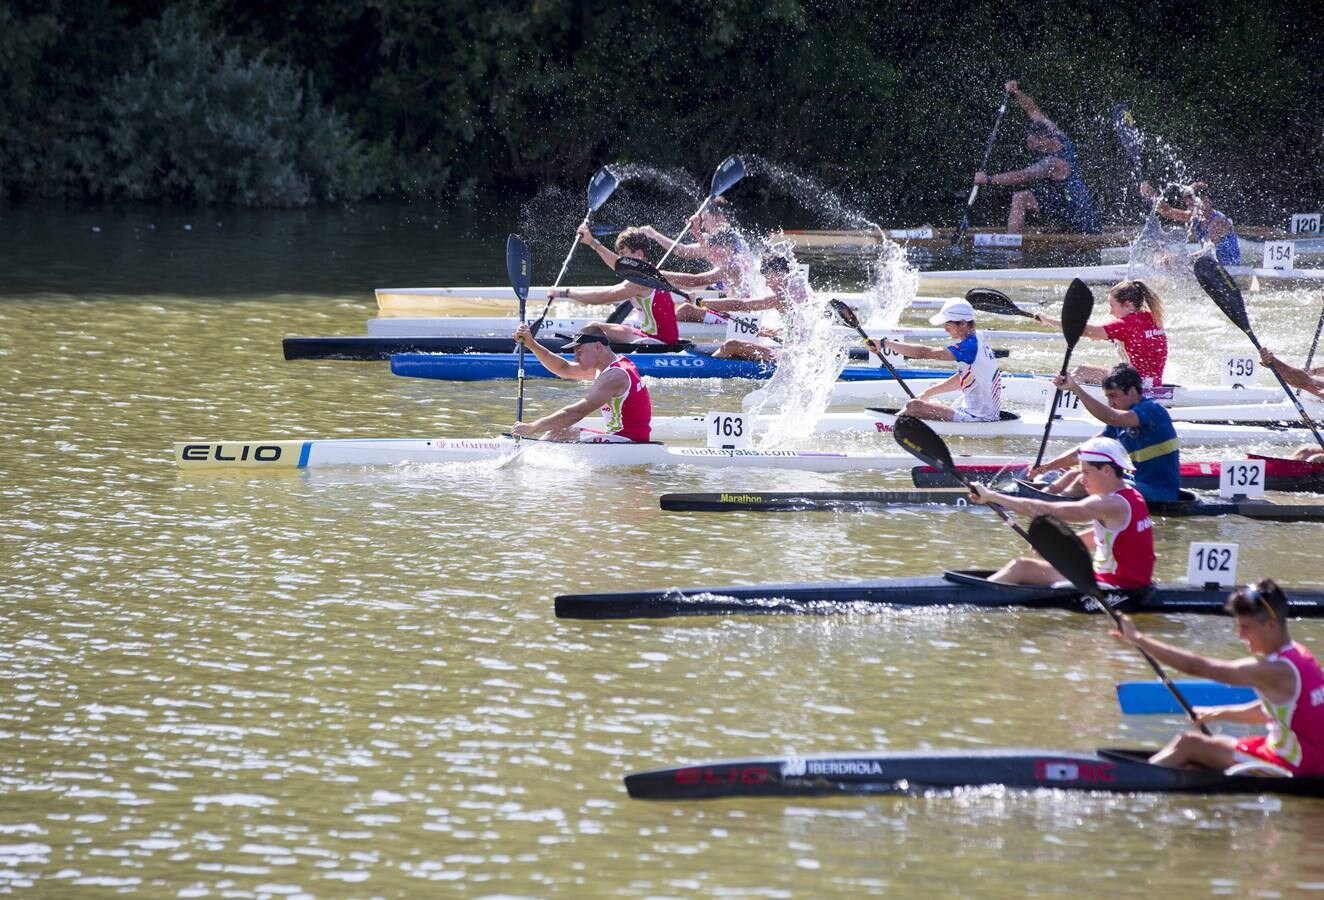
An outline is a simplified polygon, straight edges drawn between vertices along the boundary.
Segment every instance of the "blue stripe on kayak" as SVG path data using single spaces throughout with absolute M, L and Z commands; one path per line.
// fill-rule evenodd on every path
M 1180 714 L 1184 711 L 1162 682 L 1150 682 L 1127 682 L 1117 684 L 1118 700 L 1123 714 Z M 1211 681 L 1174 681 L 1175 685 L 1192 706 L 1216 706 L 1246 703 L 1256 699 L 1254 690 L 1244 687 L 1234 687 Z
M 304 441 L 301 448 L 298 464 L 299 469 L 307 466 L 312 446 L 313 441 Z

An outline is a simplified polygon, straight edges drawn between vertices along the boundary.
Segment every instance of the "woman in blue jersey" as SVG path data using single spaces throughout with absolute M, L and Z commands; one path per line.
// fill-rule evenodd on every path
M 1225 265 L 1241 265 L 1239 242 L 1232 220 L 1222 212 L 1214 209 L 1206 184 L 1201 181 L 1181 188 L 1186 208 L 1173 207 L 1160 197 L 1155 207 L 1155 212 L 1165 219 L 1186 224 L 1193 239 L 1200 244 L 1213 246 L 1218 263 Z M 1155 198 L 1158 194 L 1148 182 L 1142 182 L 1139 188 L 1141 195 L 1149 199 Z
M 1021 188 L 1013 193 L 1007 223 L 1007 233 L 1021 233 L 1027 213 L 1036 213 L 1045 219 L 1059 223 L 1077 233 L 1096 234 L 1101 231 L 1093 206 L 1089 190 L 1081 174 L 1073 143 L 1040 109 L 1033 99 L 1021 91 L 1016 80 L 1006 83 L 1007 92 L 1015 98 L 1029 119 L 1026 135 L 1026 147 L 1039 158 L 1027 168 L 990 175 L 981 171 L 974 174 L 975 185 L 989 184 Z

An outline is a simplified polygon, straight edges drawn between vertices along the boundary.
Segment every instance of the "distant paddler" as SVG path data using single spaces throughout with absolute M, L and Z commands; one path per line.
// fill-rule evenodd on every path
M 1013 193 L 1007 223 L 1007 233 L 1021 233 L 1027 213 L 1037 213 L 1046 219 L 1057 222 L 1078 233 L 1097 234 L 1101 231 L 1093 206 L 1089 190 L 1081 174 L 1073 143 L 1040 109 L 1033 99 L 1021 91 L 1017 81 L 1008 81 L 1005 88 L 1017 101 L 1030 120 L 1026 132 L 1026 147 L 1039 158 L 1027 168 L 990 175 L 981 171 L 974 174 L 975 185 L 995 185 L 1020 188 Z
M 648 442 L 651 434 L 651 398 L 633 363 L 612 351 L 604 326 L 591 324 L 575 334 L 571 340 L 561 348 L 561 352 L 574 352 L 573 362 L 566 359 L 537 342 L 526 323 L 521 323 L 514 335 L 515 340 L 524 344 L 550 372 L 560 378 L 593 381 L 584 399 L 532 422 L 514 424 L 512 434 L 523 437 L 534 437 L 545 432 L 548 440 L 599 443 Z M 602 430 L 578 428 L 576 424 L 596 409 L 601 412 L 603 424 Z
M 1265 726 L 1267 733 L 1243 738 L 1190 731 L 1180 734 L 1149 760 L 1153 763 L 1175 767 L 1196 767 L 1223 770 L 1242 763 L 1254 768 L 1263 762 L 1279 768 L 1284 775 L 1313 776 L 1324 774 L 1324 672 L 1309 650 L 1290 636 L 1288 624 L 1289 602 L 1281 588 L 1269 578 L 1234 591 L 1227 600 L 1226 611 L 1235 618 L 1237 633 L 1253 655 L 1234 660 L 1223 660 L 1182 649 L 1141 633 L 1127 616 L 1119 616 L 1115 639 L 1142 649 L 1160 663 L 1197 678 L 1252 688 L 1259 697 L 1248 704 L 1194 708 L 1198 724 L 1222 721 Z
M 1124 448 L 1112 438 L 1092 437 L 1081 444 L 1076 450 L 1085 497 L 1074 501 L 1046 501 L 996 492 L 981 484 L 973 484 L 972 501 L 982 504 L 993 503 L 1028 517 L 1051 515 L 1069 523 L 1092 526 L 1079 537 L 1093 553 L 1093 566 L 1098 583 L 1106 589 L 1130 590 L 1146 588 L 1152 584 L 1155 561 L 1152 520 L 1143 496 L 1124 477 L 1134 469 Z M 1042 557 L 1021 557 L 1007 563 L 990 577 L 991 581 L 1015 584 L 1049 585 L 1064 580 L 1064 576 Z
M 1309 392 L 1324 401 L 1324 378 L 1300 368 L 1291 365 L 1277 358 L 1269 348 L 1264 347 L 1259 351 L 1262 364 L 1278 372 L 1288 385 Z M 1298 447 L 1294 452 L 1292 458 L 1310 461 L 1324 462 L 1324 451 L 1318 444 L 1309 444 Z
M 1146 391 L 1162 383 L 1168 352 L 1168 341 L 1164 326 L 1164 305 L 1161 297 L 1145 282 L 1133 279 L 1116 283 L 1107 294 L 1112 318 L 1100 325 L 1086 325 L 1082 333 L 1085 338 L 1116 341 L 1128 362 L 1141 375 Z M 1109 371 L 1105 367 L 1080 365 L 1071 373 L 1081 384 L 1100 384 Z M 1034 318 L 1041 323 L 1061 328 L 1061 320 L 1038 312 Z
M 1125 449 L 1135 468 L 1133 482 L 1147 502 L 1176 501 L 1180 495 L 1180 460 L 1178 436 L 1168 411 L 1156 401 L 1144 395 L 1141 376 L 1133 367 L 1124 363 L 1115 367 L 1102 382 L 1106 403 L 1097 399 L 1069 375 L 1055 377 L 1056 387 L 1075 393 L 1086 412 L 1107 425 L 1100 436 L 1117 440 Z M 1058 479 L 1048 488 L 1049 492 L 1071 496 L 1083 496 L 1085 491 L 1080 470 L 1074 469 Z M 1072 449 L 1028 471 L 1030 477 L 1078 465 L 1078 450 Z
M 609 340 L 618 343 L 676 343 L 679 339 L 676 300 L 669 292 L 660 290 L 648 292 L 632 282 L 623 281 L 614 286 L 593 288 L 558 288 L 549 293 L 549 299 L 563 299 L 590 305 L 614 304 L 628 299 L 642 320 L 639 326 L 611 323 L 598 323 Z M 580 241 L 592 248 L 609 268 L 614 268 L 616 260 L 622 255 L 646 261 L 651 242 L 639 228 L 627 228 L 618 235 L 614 243 L 615 253 L 596 238 L 587 226 L 581 225 L 577 232 Z M 702 273 L 692 274 L 671 271 L 663 273 L 673 285 L 681 289 L 702 287 L 721 277 L 720 270 L 713 269 Z M 702 319 L 702 311 L 695 309 L 695 314 Z
M 1150 200 L 1158 198 L 1154 210 L 1160 217 L 1187 225 L 1189 232 L 1196 242 L 1213 248 L 1218 262 L 1224 265 L 1241 265 L 1241 260 L 1239 243 L 1232 220 L 1222 212 L 1214 208 L 1207 186 L 1204 182 L 1195 182 L 1180 188 L 1185 204 L 1184 208 L 1173 207 L 1160 197 L 1150 183 L 1142 182 L 1139 186 L 1140 194 Z
M 948 378 L 927 388 L 906 403 L 901 413 L 923 419 L 962 422 L 998 421 L 1001 415 L 1002 388 L 1001 373 L 992 350 L 976 328 L 975 311 L 969 302 L 955 298 L 945 302 L 938 313 L 930 318 L 931 324 L 942 326 L 953 343 L 942 349 L 884 338 L 881 346 L 905 357 L 956 362 L 956 372 Z M 961 398 L 954 407 L 931 401 L 930 396 L 961 391 Z M 880 353 L 880 341 L 868 340 L 868 346 L 874 353 Z

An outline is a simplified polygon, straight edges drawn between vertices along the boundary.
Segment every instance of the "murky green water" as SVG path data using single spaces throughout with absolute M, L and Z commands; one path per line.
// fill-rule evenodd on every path
M 560 623 L 551 614 L 554 593 L 600 587 L 853 578 L 995 564 L 1021 547 L 990 515 L 957 510 L 864 515 L 662 515 L 655 495 L 670 490 L 878 484 L 877 478 L 760 473 L 462 466 L 182 477 L 171 464 L 171 441 L 193 437 L 488 435 L 512 420 L 511 384 L 448 385 L 391 378 L 384 364 L 282 362 L 283 334 L 362 334 L 375 284 L 500 282 L 505 225 L 389 209 L 215 218 L 96 213 L 7 210 L 0 321 L 0 548 L 0 889 L 68 898 L 129 891 L 151 896 L 917 896 L 1297 894 L 1324 888 L 1324 802 L 1265 798 L 1092 797 L 975 792 L 952 797 L 653 804 L 627 800 L 620 779 L 632 770 L 713 757 L 863 748 L 1102 745 L 1161 741 L 1178 723 L 1121 719 L 1111 685 L 1148 672 L 1094 617 L 1020 611 L 911 613 L 859 617 Z M 1200 520 L 1161 526 L 1162 576 L 1182 578 L 1190 540 L 1240 541 L 1242 573 L 1321 583 L 1321 527 Z M 1214 378 L 1217 352 L 1243 341 L 1193 294 L 1173 303 L 1179 372 Z M 1320 300 L 1304 292 L 1273 295 L 1251 312 L 1267 344 L 1303 354 Z M 1146 623 L 1155 631 L 1214 653 L 1239 650 L 1226 621 L 1176 618 Z M 739 402 L 736 387 L 693 384 L 653 390 L 660 412 L 683 412 Z M 527 403 L 534 412 L 577 396 L 575 386 L 532 382 Z M 1043 347 L 1011 362 L 1048 367 L 1059 351 Z M 1324 647 L 1324 625 L 1302 623 L 1300 637 Z

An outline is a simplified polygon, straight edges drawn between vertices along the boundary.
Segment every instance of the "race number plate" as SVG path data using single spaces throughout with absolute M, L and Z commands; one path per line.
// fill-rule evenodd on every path
M 749 419 L 745 413 L 719 412 L 715 411 L 707 413 L 707 445 L 712 448 L 727 449 L 746 449 L 750 447 Z
M 1189 550 L 1187 579 L 1188 583 L 1195 585 L 1215 584 L 1221 586 L 1232 586 L 1237 584 L 1236 574 L 1239 545 L 1235 544 L 1195 542 L 1190 545 Z
M 1240 495 L 1248 498 L 1264 496 L 1265 486 L 1265 461 L 1261 459 L 1222 460 L 1220 464 L 1219 496 L 1226 498 Z
M 1292 271 L 1294 267 L 1295 241 L 1266 241 L 1263 246 L 1263 268 L 1288 271 Z
M 759 325 L 757 317 L 732 314 L 728 320 L 725 336 L 727 340 L 736 339 L 740 340 L 753 341 L 758 338 Z
M 1319 213 L 1304 213 L 1292 215 L 1289 232 L 1294 235 L 1316 235 L 1320 234 L 1321 217 Z
M 1246 354 L 1231 354 L 1225 357 L 1221 369 L 1221 383 L 1226 386 L 1239 387 L 1244 387 L 1254 382 L 1257 370 L 1257 359 L 1253 356 Z

